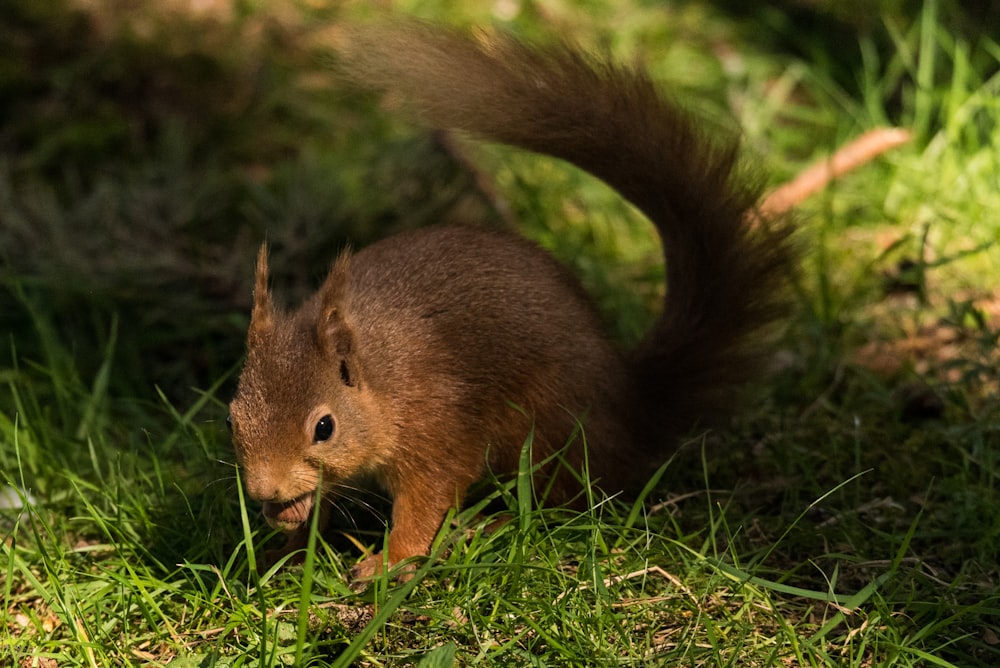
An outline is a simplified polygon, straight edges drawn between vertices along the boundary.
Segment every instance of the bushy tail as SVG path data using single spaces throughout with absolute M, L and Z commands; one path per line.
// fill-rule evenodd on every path
M 645 213 L 656 226 L 663 240 L 668 288 L 662 315 L 631 356 L 648 436 L 677 436 L 698 420 L 706 424 L 728 408 L 735 385 L 747 379 L 760 362 L 761 347 L 755 336 L 783 312 L 782 286 L 795 262 L 786 226 L 762 220 L 756 211 L 761 189 L 738 174 L 738 140 L 714 137 L 679 105 L 659 93 L 645 73 L 585 55 L 565 44 L 530 47 L 510 37 L 472 36 L 415 22 L 352 32 L 343 53 L 351 77 L 366 85 L 392 91 L 413 102 L 433 125 L 467 131 L 484 138 L 565 159 L 605 181 Z

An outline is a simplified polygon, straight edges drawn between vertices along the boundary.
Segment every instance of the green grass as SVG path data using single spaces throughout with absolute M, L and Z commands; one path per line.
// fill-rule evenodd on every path
M 178 42 L 129 37 L 104 50 L 74 40 L 73 21 L 42 20 L 25 34 L 59 35 L 66 60 L 28 72 L 2 67 L 3 85 L 40 105 L 62 131 L 35 145 L 30 112 L 2 105 L 0 184 L 0 326 L 0 478 L 7 508 L 0 510 L 0 666 L 567 665 L 800 666 L 992 666 L 1000 662 L 1000 389 L 997 385 L 1000 269 L 1000 45 L 958 21 L 956 8 L 942 0 L 909 12 L 889 2 L 849 43 L 828 43 L 840 15 L 820 13 L 815 31 L 795 29 L 793 4 L 738 18 L 700 3 L 607 2 L 526 4 L 511 24 L 530 36 L 569 28 L 587 46 L 642 58 L 664 85 L 699 96 L 699 106 L 714 120 L 733 113 L 745 131 L 748 154 L 781 181 L 861 131 L 887 123 L 913 129 L 915 141 L 846 177 L 800 207 L 805 262 L 788 331 L 776 347 L 775 374 L 754 388 L 747 407 L 727 429 L 683 446 L 639 501 L 597 499 L 588 513 L 533 508 L 526 476 L 505 486 L 485 483 L 482 502 L 456 513 L 408 582 L 378 579 L 362 594 L 348 589 L 347 574 L 364 549 L 382 546 L 388 505 L 375 495 L 348 502 L 302 566 L 264 570 L 263 550 L 273 538 L 242 492 L 223 420 L 243 340 L 254 246 L 266 234 L 278 248 L 279 282 L 294 296 L 314 282 L 344 236 L 363 241 L 402 227 L 490 211 L 490 202 L 505 201 L 520 229 L 572 266 L 598 300 L 619 340 L 636 338 L 663 288 L 652 230 L 603 187 L 562 165 L 500 149 L 463 147 L 496 192 L 481 193 L 468 173 L 422 133 L 394 122 L 371 100 L 347 99 L 330 87 L 305 44 L 321 23 L 278 5 L 271 25 L 264 10 L 245 6 L 228 31 L 184 31 Z M 199 114 L 184 106 L 163 125 L 134 101 L 89 85 L 107 70 L 196 92 Z M 460 23 L 498 22 L 487 6 L 412 0 L 401 10 Z M 245 105 L 239 114 L 210 96 L 215 75 L 233 81 Z M 257 68 L 242 69 L 231 56 L 241 39 Z M 142 121 L 142 139 L 117 133 Z

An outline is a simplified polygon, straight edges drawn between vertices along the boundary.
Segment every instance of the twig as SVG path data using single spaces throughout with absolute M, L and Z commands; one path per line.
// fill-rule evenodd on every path
M 496 188 L 491 178 L 484 173 L 467 154 L 464 149 L 451 132 L 444 130 L 438 130 L 433 133 L 433 139 L 452 160 L 473 179 L 475 189 L 489 204 L 492 209 L 500 218 L 507 229 L 517 230 L 517 223 L 510 206 L 506 199 Z
M 913 137 L 909 131 L 901 128 L 879 128 L 865 133 L 839 149 L 827 159 L 814 164 L 798 174 L 794 179 L 778 187 L 766 196 L 760 207 L 760 214 L 766 217 L 787 213 L 809 197 L 827 186 L 831 181 L 868 162 L 885 152 L 908 142 Z

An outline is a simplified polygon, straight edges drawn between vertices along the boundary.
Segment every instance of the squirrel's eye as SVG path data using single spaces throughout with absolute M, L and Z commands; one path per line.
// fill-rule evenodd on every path
M 324 415 L 317 423 L 315 427 L 314 438 L 314 443 L 324 442 L 330 439 L 334 432 L 334 422 L 331 415 Z
M 232 415 L 227 415 L 226 420 L 226 425 L 231 434 L 233 428 L 232 419 Z

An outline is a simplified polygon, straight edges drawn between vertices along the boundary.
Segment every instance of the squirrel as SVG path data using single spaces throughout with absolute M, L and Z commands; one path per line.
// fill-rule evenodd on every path
M 511 36 L 474 36 L 415 22 L 352 31 L 342 54 L 352 80 L 410 101 L 430 124 L 562 159 L 604 180 L 654 223 L 663 241 L 667 285 L 662 314 L 634 350 L 621 352 L 608 338 L 595 307 L 576 278 L 545 251 L 513 233 L 454 225 L 433 226 L 388 237 L 356 252 L 343 252 L 316 293 L 290 313 L 275 306 L 269 290 L 266 246 L 259 251 L 245 365 L 229 408 L 232 439 L 248 497 L 262 502 L 266 522 L 288 534 L 285 552 L 304 547 L 312 511 L 325 523 L 327 499 L 368 479 L 393 499 L 387 553 L 367 556 L 352 571 L 357 580 L 414 556 L 426 555 L 449 510 L 462 502 L 469 487 L 489 474 L 517 474 L 524 445 L 529 445 L 535 485 L 551 505 L 580 499 L 581 470 L 606 494 L 637 489 L 694 429 L 708 429 L 732 413 L 736 389 L 758 371 L 767 351 L 761 336 L 787 311 L 786 286 L 797 259 L 788 221 L 759 214 L 760 183 L 740 173 L 738 137 L 712 137 L 695 116 L 658 91 L 644 71 L 585 54 L 567 43 L 531 46 Z

